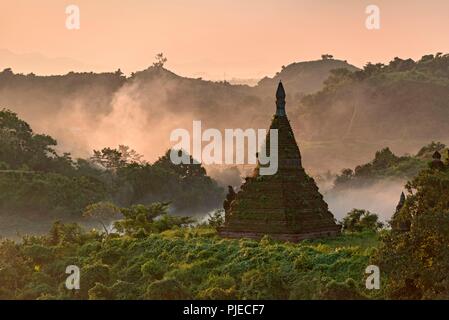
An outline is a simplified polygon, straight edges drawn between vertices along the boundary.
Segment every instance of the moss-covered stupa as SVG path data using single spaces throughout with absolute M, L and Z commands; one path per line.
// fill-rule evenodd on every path
M 221 236 L 231 238 L 251 238 L 258 239 L 268 234 L 273 239 L 295 242 L 306 239 L 337 235 L 340 231 L 340 226 L 336 224 L 334 218 L 313 179 L 305 172 L 301 162 L 301 155 L 285 111 L 285 93 L 282 83 L 279 84 L 276 94 L 276 111 L 269 129 L 278 129 L 278 171 L 273 175 L 260 175 L 259 171 L 262 164 L 257 165 L 252 176 L 248 177 L 238 193 L 230 192 L 224 204 L 225 212 L 225 225 L 218 231 Z M 270 150 L 269 133 L 265 142 L 266 150 Z

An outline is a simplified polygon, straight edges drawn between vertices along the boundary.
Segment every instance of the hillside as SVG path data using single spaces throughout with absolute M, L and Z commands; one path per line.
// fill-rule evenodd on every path
M 414 154 L 405 154 L 400 156 L 392 152 L 389 147 L 384 147 L 371 156 L 371 160 L 353 167 L 343 169 L 336 176 L 328 174 L 318 176 L 318 182 L 326 200 L 335 216 L 340 219 L 349 211 L 354 208 L 362 208 L 367 209 L 378 214 L 383 221 L 387 221 L 391 219 L 397 205 L 401 192 L 405 191 L 406 182 L 417 176 L 419 172 L 428 167 L 428 165 L 432 160 L 432 156 L 435 151 L 439 151 L 442 155 L 445 162 L 448 157 L 448 150 L 444 144 L 437 142 L 433 142 L 420 148 L 418 152 Z
M 289 98 L 293 101 L 300 99 L 303 95 L 313 93 L 320 90 L 323 86 L 323 84 L 330 74 L 332 70 L 345 68 L 344 69 L 353 72 L 359 70 L 359 69 L 345 61 L 333 59 L 323 59 L 319 60 L 293 63 L 282 67 L 281 71 L 277 73 L 273 78 L 267 77 L 260 80 L 257 86 L 257 88 L 260 94 L 269 93 L 272 88 L 276 87 L 279 81 L 282 81 L 284 85 L 288 90 Z
M 309 139 L 345 139 L 355 141 L 404 140 L 413 140 L 427 138 L 431 140 L 448 138 L 449 123 L 445 120 L 449 117 L 449 55 L 424 55 L 419 61 L 407 60 L 396 58 L 387 65 L 368 63 L 363 70 L 352 72 L 345 70 L 334 70 L 321 91 L 304 97 L 301 104 L 301 114 L 307 126 L 315 129 L 305 129 L 310 134 Z
M 124 144 L 142 152 L 146 160 L 153 161 L 169 147 L 169 133 L 176 128 L 191 128 L 192 120 L 201 120 L 204 127 L 223 128 L 266 128 L 274 110 L 274 89 L 278 81 L 282 80 L 287 91 L 287 112 L 301 149 L 305 166 L 310 172 L 336 171 L 368 161 L 373 153 L 387 145 L 396 153 L 416 153 L 422 145 L 432 140 L 447 141 L 449 108 L 448 71 L 449 59 L 447 55 L 429 55 L 418 61 L 396 59 L 387 64 L 368 64 L 362 71 L 343 61 L 331 59 L 294 63 L 286 66 L 271 78 L 265 77 L 254 87 L 182 77 L 161 67 L 152 67 L 125 77 L 120 72 L 99 74 L 89 73 L 70 73 L 66 75 L 49 77 L 14 74 L 10 69 L 0 73 L 0 106 L 16 111 L 39 132 L 46 132 L 59 140 L 59 150 L 71 152 L 78 156 L 86 156 L 94 148 Z
M 367 163 L 357 166 L 353 169 L 348 168 L 342 170 L 341 174 L 336 177 L 334 189 L 339 190 L 350 188 L 357 188 L 369 186 L 382 181 L 391 180 L 395 180 L 403 182 L 414 178 L 420 172 L 427 167 L 432 160 L 433 152 L 438 151 L 442 156 L 443 162 L 449 158 L 448 150 L 445 145 L 439 142 L 434 142 L 422 147 L 416 155 L 408 155 L 398 156 L 393 153 L 388 147 L 376 152 L 373 160 Z
M 129 77 L 124 77 L 121 72 L 97 74 L 93 73 L 71 73 L 59 76 L 43 76 L 14 74 L 9 68 L 0 73 L 0 106 L 10 109 L 16 112 L 39 132 L 45 132 L 57 138 L 61 149 L 84 157 L 94 148 L 120 143 L 127 144 L 141 151 L 148 160 L 154 160 L 169 147 L 168 137 L 172 129 L 181 127 L 190 128 L 193 119 L 202 120 L 205 126 L 220 128 L 244 128 L 248 127 L 265 128 L 273 112 L 273 102 L 274 89 L 279 78 L 289 84 L 290 109 L 292 110 L 303 95 L 321 89 L 323 80 L 328 77 L 331 69 L 343 67 L 355 68 L 339 60 L 317 61 L 294 63 L 284 68 L 274 78 L 265 78 L 255 87 L 244 85 L 232 85 L 227 82 L 215 82 L 183 77 L 163 68 L 153 67 L 134 73 Z M 152 128 L 151 133 L 147 129 Z
M 139 204 L 147 204 L 156 201 L 171 203 L 171 212 L 201 216 L 220 206 L 224 197 L 224 190 L 217 185 L 215 181 L 208 176 L 202 165 L 193 163 L 179 166 L 172 163 L 168 151 L 162 155 L 152 164 L 143 161 L 142 156 L 127 146 L 121 145 L 117 148 L 103 148 L 95 151 L 87 158 L 74 158 L 69 154 L 56 152 L 57 141 L 50 136 L 35 133 L 31 127 L 14 113 L 8 110 L 0 110 L 0 237 L 13 235 L 17 233 L 39 233 L 55 220 L 93 223 L 92 219 L 85 219 L 84 212 L 87 206 L 97 203 L 111 202 L 118 206 L 131 206 Z M 108 220 L 115 219 L 111 215 Z

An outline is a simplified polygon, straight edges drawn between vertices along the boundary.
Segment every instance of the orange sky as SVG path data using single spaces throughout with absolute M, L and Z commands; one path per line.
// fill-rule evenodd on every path
M 65 72 L 71 69 L 100 71 L 121 69 L 128 73 L 151 66 L 155 54 L 162 51 L 168 58 L 167 68 L 183 75 L 217 79 L 225 77 L 254 78 L 274 74 L 282 65 L 297 61 L 318 59 L 322 53 L 330 53 L 360 67 L 367 62 L 387 62 L 396 56 L 418 58 L 427 53 L 449 52 L 449 1 L 445 0 L 266 0 L 77 0 L 70 1 L 51 0 L 0 0 L 0 68 L 11 67 L 18 72 L 52 73 Z M 381 30 L 371 31 L 365 28 L 365 7 L 370 4 L 377 4 L 381 10 Z M 65 7 L 69 4 L 78 4 L 81 14 L 81 29 L 76 31 L 65 29 Z

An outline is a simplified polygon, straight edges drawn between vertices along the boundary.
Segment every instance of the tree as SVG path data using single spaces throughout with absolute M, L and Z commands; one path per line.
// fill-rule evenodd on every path
M 189 217 L 177 217 L 168 215 L 168 210 L 170 203 L 155 202 L 148 206 L 142 205 L 134 205 L 129 208 L 121 208 L 120 210 L 124 217 L 124 219 L 115 222 L 114 225 L 118 231 L 131 236 L 144 237 L 152 233 L 155 233 L 190 224 L 194 221 Z
M 97 164 L 104 168 L 113 172 L 115 172 L 119 169 L 124 167 L 129 164 L 134 163 L 143 163 L 141 159 L 142 155 L 138 154 L 135 150 L 131 149 L 127 146 L 123 145 L 119 145 L 118 149 L 114 149 L 108 147 L 101 150 L 94 150 L 93 155 L 90 159 L 93 163 Z
M 340 175 L 337 175 L 336 179 L 335 180 L 335 185 L 341 185 L 346 183 L 352 180 L 354 173 L 352 169 L 348 168 L 342 170 Z
M 358 232 L 366 230 L 375 231 L 383 227 L 383 223 L 378 221 L 378 215 L 370 212 L 366 210 L 358 209 L 353 209 L 343 218 L 342 222 L 343 230 L 345 231 Z
M 209 212 L 208 217 L 208 224 L 212 227 L 216 229 L 222 227 L 225 221 L 224 220 L 224 210 L 222 209 L 216 209 L 211 215 Z
M 121 154 L 121 158 L 125 163 L 129 164 L 134 163 L 143 164 L 147 163 L 142 159 L 143 156 L 136 152 L 136 151 L 125 145 L 119 145 L 118 150 Z
M 432 141 L 431 143 L 425 146 L 420 149 L 416 156 L 422 158 L 426 158 L 430 159 L 434 153 L 435 151 L 442 152 L 446 147 L 446 145 L 440 142 L 438 142 Z
M 54 161 L 58 160 L 58 156 L 53 147 L 57 145 L 57 141 L 47 135 L 35 134 L 29 124 L 19 118 L 16 113 L 3 108 L 0 112 L 0 161 L 7 163 L 11 169 L 18 169 L 25 166 L 33 170 L 42 171 L 51 171 Z
M 382 63 L 373 64 L 370 62 L 364 66 L 363 72 L 364 72 L 366 77 L 369 77 L 381 71 L 384 66 Z
M 374 169 L 383 169 L 387 168 L 392 165 L 397 163 L 400 159 L 401 158 L 397 157 L 388 147 L 376 152 L 375 157 L 372 163 Z
M 120 214 L 120 209 L 110 202 L 98 202 L 87 206 L 83 213 L 83 217 L 92 218 L 99 222 L 103 226 L 104 230 L 107 235 L 109 234 L 108 230 L 105 224 L 109 221 L 116 217 Z
M 185 164 L 183 163 L 175 164 L 171 161 L 170 156 L 171 150 L 169 150 L 153 164 L 154 166 L 163 168 L 172 171 L 176 173 L 180 179 L 187 179 L 191 177 L 206 177 L 206 171 L 203 166 L 190 155 L 188 155 L 190 159 L 189 163 Z M 179 152 L 185 152 L 180 150 Z
M 159 53 L 155 56 L 155 60 L 156 60 L 153 64 L 154 67 L 161 68 L 164 66 L 167 61 L 167 59 L 164 55 L 163 53 Z
M 380 248 L 374 262 L 388 275 L 387 293 L 390 298 L 397 299 L 449 299 L 449 279 L 447 275 L 447 269 L 449 258 L 449 194 L 449 166 L 443 169 L 425 169 L 415 178 L 406 185 L 408 194 L 402 207 L 394 216 L 391 222 L 393 226 L 407 225 L 407 228 L 395 228 L 384 237 Z
M 420 63 L 423 63 L 432 61 L 434 59 L 434 55 L 433 54 L 430 54 L 422 56 L 421 61 L 420 59 Z
M 121 153 L 116 149 L 108 148 L 104 148 L 101 150 L 94 150 L 91 159 L 92 162 L 98 164 L 107 170 L 115 171 L 119 168 L 124 166 L 126 163 L 123 161 Z
M 333 59 L 333 55 L 329 54 L 322 54 L 321 56 L 322 60 L 328 60 Z

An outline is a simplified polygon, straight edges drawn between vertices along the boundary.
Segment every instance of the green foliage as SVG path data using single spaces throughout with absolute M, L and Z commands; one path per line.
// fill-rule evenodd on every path
M 328 300 L 359 300 L 367 298 L 358 291 L 356 283 L 353 279 L 349 278 L 344 282 L 337 282 L 334 280 L 330 281 L 320 293 L 320 298 Z
M 91 204 L 86 207 L 83 213 L 83 217 L 93 218 L 100 222 L 105 230 L 106 234 L 109 234 L 105 224 L 106 222 L 111 220 L 119 215 L 120 209 L 110 202 L 99 202 L 97 203 Z
M 340 189 L 365 186 L 387 179 L 411 179 L 427 166 L 428 161 L 431 156 L 427 157 L 423 157 L 424 154 L 428 154 L 430 149 L 438 148 L 445 145 L 438 143 L 433 143 L 428 146 L 423 147 L 417 156 L 405 156 L 399 157 L 394 154 L 388 147 L 376 152 L 374 159 L 368 163 L 357 166 L 354 170 L 350 169 L 343 169 L 340 175 L 337 176 L 334 183 L 336 189 Z
M 354 233 L 334 239 L 307 241 L 298 244 L 273 242 L 268 237 L 259 242 L 251 240 L 227 240 L 217 237 L 215 231 L 207 226 L 175 228 L 161 233 L 152 232 L 145 237 L 130 234 L 111 236 L 94 232 L 83 232 L 74 226 L 56 223 L 48 235 L 27 238 L 21 243 L 6 241 L 0 242 L 0 265 L 1 297 L 5 299 L 203 299 L 335 299 L 348 299 L 371 294 L 364 289 L 364 270 L 369 263 L 372 249 L 378 244 L 374 233 Z M 69 291 L 64 287 L 66 266 L 73 264 L 81 268 L 81 290 Z M 157 209 L 142 209 L 156 220 L 161 209 L 160 205 Z M 343 289 L 331 283 L 345 283 L 350 278 L 354 280 Z
M 447 105 L 449 94 L 449 54 L 425 55 L 419 60 L 395 58 L 387 64 L 377 63 L 367 63 L 362 70 L 350 71 L 346 69 L 338 69 L 331 72 L 322 89 L 303 97 L 301 101 L 301 114 L 307 114 L 308 123 L 311 129 L 306 133 L 318 141 L 333 139 L 339 137 L 348 142 L 358 141 L 359 150 L 364 144 L 382 140 L 411 141 L 419 141 L 447 136 L 448 126 L 446 120 L 449 116 Z
M 101 283 L 96 283 L 94 287 L 91 288 L 88 292 L 89 301 L 90 300 L 111 300 L 113 299 L 113 295 L 110 288 Z
M 385 235 L 375 261 L 388 276 L 387 293 L 390 298 L 399 299 L 449 299 L 449 284 L 447 274 L 447 269 L 449 258 L 449 250 L 447 244 L 449 240 L 449 166 L 444 168 L 437 170 L 428 169 L 423 171 L 415 178 L 407 184 L 408 194 L 403 206 L 393 217 L 392 222 L 393 230 Z M 399 228 L 395 226 L 406 226 L 406 228 Z
M 81 294 L 85 296 L 87 294 L 91 295 L 90 288 L 95 288 L 98 284 L 102 287 L 95 289 L 101 293 L 105 293 L 104 286 L 105 284 L 109 283 L 111 270 L 109 265 L 104 264 L 100 262 L 96 262 L 85 266 L 80 271 L 83 276 L 82 281 L 83 279 L 83 284 L 80 290 Z
M 205 169 L 190 156 L 191 164 L 182 164 L 176 165 L 171 162 L 170 157 L 171 150 L 168 150 L 165 155 L 159 158 L 153 165 L 145 164 L 131 163 L 117 170 L 115 182 L 116 184 L 116 193 L 115 197 L 116 201 L 122 205 L 127 206 L 137 203 L 148 203 L 157 201 L 164 202 L 171 202 L 176 210 L 180 212 L 186 211 L 210 209 L 214 208 L 223 200 L 224 194 L 224 190 L 217 185 L 206 173 Z
M 383 223 L 379 221 L 378 215 L 370 212 L 366 210 L 357 209 L 353 209 L 343 218 L 342 222 L 343 230 L 351 232 L 372 231 L 377 231 L 383 227 Z
M 8 172 L 0 172 L 0 211 L 18 211 L 33 212 L 42 214 L 55 213 L 61 213 L 61 217 L 66 217 L 72 214 L 80 214 L 85 207 L 91 203 L 100 201 L 107 197 L 107 191 L 102 183 L 94 178 L 87 177 L 83 176 L 79 177 L 70 177 L 55 173 L 43 173 L 24 171 L 12 171 Z
M 136 151 L 131 149 L 127 146 L 119 145 L 118 149 L 106 148 L 101 149 L 103 150 L 94 150 L 93 155 L 90 159 L 92 163 L 97 164 L 107 170 L 115 171 L 126 166 L 130 164 L 138 164 L 145 163 L 141 161 L 142 155 L 139 155 Z
M 110 222 L 119 211 L 116 206 L 130 207 L 137 204 L 150 205 L 155 202 L 172 202 L 174 211 L 182 212 L 196 210 L 209 210 L 221 203 L 224 196 L 224 190 L 206 174 L 206 170 L 190 156 L 191 164 L 174 165 L 170 159 L 170 150 L 152 165 L 141 160 L 142 156 L 127 146 L 121 145 L 116 149 L 108 148 L 93 151 L 93 156 L 89 159 L 78 159 L 74 162 L 69 154 L 58 155 L 54 149 L 56 141 L 51 137 L 34 133 L 28 124 L 11 111 L 3 109 L 0 113 L 0 215 L 8 215 L 8 222 L 18 221 L 12 225 L 18 225 L 21 229 L 23 220 L 36 220 L 41 224 L 49 224 L 55 219 L 81 221 L 82 214 L 91 221 L 100 222 L 107 233 L 106 223 Z M 151 221 L 151 228 L 157 231 L 170 229 L 174 225 L 187 224 L 189 220 L 173 217 L 163 216 L 157 221 Z M 148 225 L 143 222 L 144 226 L 138 227 L 146 232 Z M 134 224 L 138 221 L 136 216 Z M 135 211 L 140 211 L 136 206 Z
M 208 224 L 212 227 L 216 229 L 216 230 L 223 226 L 224 222 L 225 222 L 224 218 L 224 210 L 222 209 L 218 209 L 213 212 L 213 213 L 208 215 Z
M 440 142 L 438 142 L 432 141 L 431 143 L 425 146 L 420 149 L 416 156 L 420 158 L 424 158 L 425 159 L 430 160 L 435 151 L 442 153 L 446 147 L 447 146 Z
M 53 148 L 56 144 L 55 140 L 48 136 L 44 135 L 35 134 L 26 122 L 18 118 L 17 114 L 5 109 L 0 111 L 0 158 L 2 162 L 7 164 L 10 169 L 17 169 L 25 167 L 31 168 L 35 170 L 43 170 L 48 169 L 52 166 L 53 158 L 50 156 L 57 156 Z
M 154 203 L 148 206 L 140 205 L 134 205 L 129 208 L 119 209 L 125 218 L 114 223 L 115 228 L 120 232 L 132 236 L 144 237 L 152 233 L 157 233 L 178 227 L 184 226 L 195 222 L 189 217 L 181 216 L 179 217 L 168 215 L 168 211 L 169 203 Z
M 191 299 L 191 296 L 187 289 L 183 287 L 183 285 L 174 279 L 165 279 L 159 280 L 154 282 L 149 285 L 145 295 L 145 299 L 156 300 L 186 300 Z
M 168 267 L 165 263 L 156 260 L 156 259 L 152 259 L 147 261 L 142 265 L 141 270 L 142 274 L 147 277 L 151 280 L 161 280 L 165 273 Z

